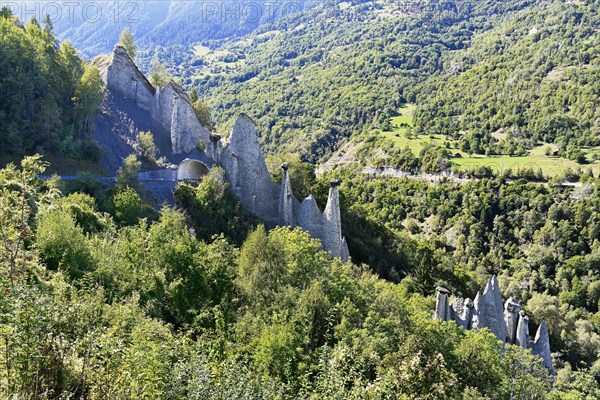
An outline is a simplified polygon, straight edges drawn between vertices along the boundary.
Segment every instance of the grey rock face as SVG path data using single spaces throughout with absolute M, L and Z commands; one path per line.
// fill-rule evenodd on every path
M 261 151 L 254 122 L 247 116 L 242 113 L 237 119 L 234 125 L 228 142 L 222 152 L 222 164 L 227 174 L 229 184 L 238 196 L 243 206 L 257 216 L 264 220 L 268 225 L 273 226 L 279 223 L 278 213 L 279 187 L 271 181 L 270 175 Z
M 281 186 L 273 183 L 262 154 L 255 125 L 249 117 L 242 114 L 237 118 L 227 143 L 222 143 L 220 135 L 212 134 L 199 123 L 188 96 L 182 88 L 172 81 L 161 88 L 154 88 L 138 69 L 123 47 L 117 46 L 110 57 L 100 57 L 95 60 L 105 84 L 114 96 L 148 113 L 161 129 L 160 138 L 164 144 L 171 143 L 172 159 L 178 154 L 196 153 L 195 157 L 205 161 L 186 159 L 182 162 L 176 173 L 164 173 L 174 179 L 198 179 L 205 175 L 209 167 L 216 163 L 224 169 L 230 187 L 238 197 L 244 208 L 263 220 L 269 228 L 276 225 L 299 226 L 309 232 L 312 237 L 320 239 L 324 249 L 345 261 L 350 258 L 346 240 L 342 235 L 338 183 L 333 181 L 324 213 L 320 212 L 312 196 L 300 204 L 293 194 L 286 165 Z M 205 153 L 199 153 L 196 149 L 201 140 L 205 145 Z
M 449 296 L 449 291 L 443 287 L 439 287 L 435 290 L 437 291 L 436 304 L 435 317 L 444 321 L 450 320 Z
M 220 145 L 221 136 L 217 134 L 212 133 L 209 135 L 210 145 L 210 152 L 209 156 L 217 163 L 221 163 L 221 143 Z
M 543 365 L 553 371 L 552 359 L 551 357 L 549 336 L 547 328 L 545 321 L 542 321 L 536 333 L 532 348 L 533 352 L 539 356 L 543 361 Z
M 483 293 L 478 292 L 473 302 L 474 308 L 471 320 L 471 328 L 488 328 L 499 340 L 506 341 L 506 329 L 503 316 L 503 306 L 497 282 L 495 277 L 488 281 Z
M 294 206 L 293 201 L 294 197 L 292 191 L 288 173 L 288 166 L 285 162 L 282 166 L 282 181 L 280 194 L 279 199 L 279 215 L 280 219 L 279 224 L 283 226 L 295 226 L 294 210 Z
M 457 324 L 465 329 L 470 329 L 471 327 L 474 309 L 473 303 L 470 299 L 456 298 L 451 307 L 450 312 L 450 319 L 454 320 Z
M 272 182 L 259 143 L 255 125 L 250 118 L 242 114 L 237 119 L 228 142 L 221 151 L 212 150 L 212 154 L 220 154 L 220 163 L 226 171 L 228 182 L 245 208 L 265 221 L 268 225 L 299 226 L 309 233 L 312 237 L 320 239 L 324 250 L 329 251 L 333 257 L 338 257 L 345 261 L 349 260 L 349 253 L 346 241 L 342 234 L 338 182 L 332 182 L 326 207 L 324 213 L 320 212 L 314 197 L 310 196 L 300 204 L 293 194 L 287 164 L 282 165 L 282 183 L 278 186 Z
M 517 329 L 519 318 L 519 313 L 521 309 L 520 302 L 512 297 L 511 297 L 505 302 L 504 313 L 504 320 L 506 328 L 507 335 L 506 336 L 506 342 L 512 344 L 516 344 Z
M 484 310 L 486 325 L 499 340 L 506 341 L 506 327 L 504 324 L 504 307 L 502 303 L 502 297 L 500 294 L 500 290 L 498 287 L 498 281 L 495 275 L 489 280 L 483 292 L 484 306 Z
M 341 258 L 344 262 L 347 262 L 350 258 L 349 250 L 347 244 L 345 237 L 342 238 Z
M 110 61 L 104 68 L 100 67 L 101 76 L 107 88 L 121 96 L 120 100 L 137 104 L 139 108 L 145 111 L 151 111 L 154 104 L 154 99 L 155 89 L 139 70 L 126 51 L 122 46 L 116 46 Z
M 519 345 L 524 348 L 531 348 L 535 354 L 542 358 L 544 366 L 554 372 L 551 357 L 549 336 L 546 323 L 542 322 L 538 328 L 534 342 L 530 341 L 528 324 L 529 318 L 521 309 L 520 302 L 512 297 L 508 299 L 503 308 L 502 300 L 496 276 L 493 276 L 487 283 L 483 293 L 478 292 L 473 302 L 469 299 L 464 300 L 460 298 L 456 299 L 449 310 L 448 307 L 448 290 L 437 287 L 435 318 L 447 321 L 452 320 L 465 329 L 487 328 L 502 342 Z
M 322 242 L 324 249 L 332 253 L 334 257 L 341 257 L 342 251 L 342 239 L 341 222 L 339 198 L 339 192 L 338 188 L 339 182 L 333 180 L 330 185 L 328 200 L 324 213 L 325 221 L 323 221 L 324 225 Z
M 526 315 L 524 311 L 519 311 L 519 318 L 516 335 L 516 339 L 515 344 L 516 344 L 523 348 L 529 348 L 529 326 L 528 328 L 529 319 L 527 315 Z
M 311 194 L 310 196 L 303 200 L 298 209 L 296 216 L 296 220 L 299 226 L 311 234 L 312 237 L 320 239 L 323 235 L 322 215 L 314 198 Z
M 153 116 L 160 122 L 171 132 L 172 149 L 175 154 L 184 153 L 188 153 L 197 147 L 199 141 L 202 140 L 207 146 L 210 139 L 210 134 L 208 130 L 201 125 L 197 118 L 187 94 L 179 85 L 171 81 L 157 93 L 159 109 L 153 110 Z
M 474 307 L 474 311 L 471 320 L 471 324 L 472 328 L 479 328 L 488 327 L 487 322 L 485 318 L 484 307 L 484 301 L 481 293 L 478 291 L 473 302 Z
M 120 101 L 135 103 L 140 109 L 150 112 L 153 119 L 170 132 L 172 149 L 174 154 L 187 153 L 195 149 L 200 139 L 208 144 L 209 136 L 208 130 L 201 125 L 196 116 L 188 96 L 182 88 L 174 82 L 170 82 L 163 88 L 154 88 L 137 67 L 131 59 L 124 48 L 117 45 L 109 61 L 100 63 L 99 68 L 106 87 L 117 96 Z

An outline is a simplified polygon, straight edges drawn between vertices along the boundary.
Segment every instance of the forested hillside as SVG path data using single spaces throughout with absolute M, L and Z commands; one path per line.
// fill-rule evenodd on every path
M 144 54 L 145 60 L 157 56 L 167 62 L 188 87 L 194 87 L 212 105 L 215 119 L 227 129 L 227 122 L 239 108 L 256 117 L 264 134 L 263 141 L 270 152 L 293 152 L 312 162 L 325 158 L 346 138 L 372 128 L 390 129 L 390 117 L 398 115 L 400 107 L 407 103 L 416 103 L 414 135 L 443 135 L 456 149 L 465 153 L 523 155 L 535 145 L 552 144 L 558 156 L 585 162 L 579 147 L 597 145 L 598 115 L 597 77 L 598 63 L 598 15 L 596 2 L 528 1 L 508 2 L 491 0 L 480 2 L 432 2 L 428 3 L 350 2 L 321 6 L 261 27 L 251 35 L 238 40 L 202 42 L 204 46 L 159 48 Z
M 241 247 L 236 247 L 223 235 L 195 237 L 182 212 L 166 208 L 146 220 L 139 195 L 131 188 L 119 186 L 111 193 L 82 181 L 63 188 L 64 193 L 84 189 L 113 205 L 108 215 L 93 198 L 80 192 L 63 196 L 56 181 L 41 182 L 37 176 L 45 171 L 39 158 L 25 158 L 20 169 L 12 165 L 0 171 L 0 267 L 0 333 L 0 396 L 10 398 L 70 398 L 313 399 L 489 399 L 493 398 L 562 399 L 597 398 L 600 388 L 594 376 L 596 369 L 573 371 L 568 367 L 560 369 L 554 381 L 532 352 L 509 344 L 504 348 L 488 330 L 463 330 L 455 324 L 432 319 L 433 298 L 420 295 L 432 283 L 451 283 L 435 276 L 425 282 L 419 274 L 399 285 L 377 278 L 366 268 L 332 259 L 320 249 L 320 244 L 299 229 L 277 228 L 267 233 L 261 225 L 251 232 Z M 234 205 L 221 197 L 225 189 L 216 169 L 195 188 L 185 188 L 198 213 Z M 533 296 L 526 309 L 535 319 L 552 317 L 560 323 L 563 311 Z M 421 274 L 428 275 L 435 262 L 430 249 L 417 247 Z M 583 336 L 591 344 L 579 361 L 585 363 L 597 348 L 593 336 Z M 232 214 L 217 214 L 231 223 L 238 224 Z
M 471 150 L 475 153 L 512 154 L 519 145 L 529 148 L 540 142 L 559 144 L 559 155 L 576 158 L 576 149 L 582 146 L 597 146 L 600 129 L 600 42 L 598 2 L 589 1 L 585 3 L 557 2 L 542 2 L 535 7 L 514 14 L 496 28 L 478 37 L 470 48 L 452 55 L 448 61 L 456 66 L 451 73 L 438 73 L 417 88 L 416 132 L 446 134 L 460 141 L 462 150 Z
M 377 272 L 388 279 L 411 283 L 417 291 L 426 295 L 432 285 L 442 282 L 455 293 L 472 297 L 487 276 L 497 273 L 504 294 L 523 300 L 526 310 L 534 314 L 533 319 L 539 323 L 543 317 L 548 322 L 554 348 L 561 360 L 580 367 L 598 365 L 600 342 L 600 274 L 598 254 L 600 239 L 600 195 L 596 180 L 590 180 L 579 188 L 549 187 L 523 180 L 507 183 L 502 179 L 485 179 L 464 183 L 448 181 L 432 184 L 415 179 L 371 178 L 352 170 L 343 170 L 329 176 L 341 180 L 344 230 L 353 259 L 367 263 Z
M 148 1 L 138 0 L 115 2 L 85 0 L 76 2 L 64 1 L 24 1 L 3 3 L 27 23 L 32 16 L 40 20 L 49 15 L 56 26 L 56 30 L 61 40 L 70 40 L 82 54 L 89 58 L 111 51 L 118 38 L 121 31 L 126 28 L 133 32 L 144 47 L 187 45 L 206 40 L 234 37 L 250 33 L 260 25 L 274 21 L 284 16 L 300 12 L 306 7 L 313 7 L 315 3 L 302 0 L 288 1 L 242 0 L 227 0 L 215 2 L 196 0 L 172 0 Z
M 446 53 L 468 47 L 475 35 L 491 28 L 508 12 L 525 8 L 530 2 L 507 2 L 489 1 L 457 4 L 445 2 L 399 4 L 384 2 L 343 3 L 318 7 L 303 14 L 264 26 L 243 40 L 224 45 L 218 50 L 230 54 L 220 72 L 197 75 L 203 68 L 191 66 L 185 69 L 183 81 L 195 87 L 210 103 L 219 122 L 225 122 L 240 109 L 256 117 L 264 136 L 267 150 L 296 152 L 313 161 L 326 154 L 344 138 L 361 131 L 365 127 L 395 115 L 399 106 L 415 97 L 413 86 L 434 73 L 445 69 L 444 57 Z
M 85 65 L 69 42 L 58 44 L 50 20 L 41 24 L 35 19 L 24 25 L 4 7 L 0 13 L 0 159 L 17 159 L 26 154 L 37 152 L 81 160 L 95 160 L 98 155 L 98 146 L 88 138 L 91 122 L 103 98 L 103 90 L 97 69 Z

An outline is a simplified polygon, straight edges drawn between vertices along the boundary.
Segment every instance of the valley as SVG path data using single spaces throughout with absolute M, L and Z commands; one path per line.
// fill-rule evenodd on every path
M 564 400 L 600 398 L 600 20 L 598 1 L 526 0 L 434 1 L 216 2 L 172 0 L 122 3 L 77 3 L 102 15 L 96 20 L 23 15 L 22 4 L 0 2 L 0 398 L 71 399 L 331 400 L 342 399 Z M 50 10 L 50 3 L 25 2 L 32 11 Z

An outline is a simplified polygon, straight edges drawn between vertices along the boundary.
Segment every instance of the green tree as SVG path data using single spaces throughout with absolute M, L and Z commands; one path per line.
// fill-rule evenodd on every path
M 94 265 L 85 235 L 82 228 L 76 224 L 75 220 L 70 211 L 64 208 L 52 207 L 48 207 L 43 209 L 37 216 L 36 222 L 37 230 L 37 243 L 40 253 L 42 259 L 48 268 L 55 270 L 62 269 L 73 279 L 81 278 L 85 272 L 94 270 Z
M 192 105 L 200 124 L 213 132 L 215 128 L 212 122 L 211 116 L 211 112 L 210 108 L 206 102 L 199 98 L 192 104 Z
M 138 190 L 139 188 L 139 184 L 138 175 L 141 167 L 141 163 L 134 154 L 129 154 L 123 161 L 123 165 L 119 168 L 116 180 L 117 191 L 123 190 L 128 187 Z
M 113 201 L 115 209 L 115 217 L 118 223 L 124 226 L 137 224 L 139 219 L 144 215 L 145 208 L 144 203 L 141 197 L 134 189 L 128 187 L 123 190 L 116 193 L 113 198 Z
M 74 100 L 76 109 L 77 121 L 81 132 L 85 133 L 89 133 L 91 129 L 91 122 L 92 118 L 96 113 L 104 98 L 104 89 L 101 81 L 99 72 L 97 68 L 92 66 L 86 66 L 82 76 L 75 90 Z
M 44 198 L 41 194 L 38 175 L 45 171 L 46 165 L 42 160 L 40 155 L 23 158 L 20 171 L 14 164 L 8 164 L 5 169 L 0 170 L 0 266 L 2 273 L 0 283 L 3 288 L 9 287 L 13 288 L 24 281 L 33 256 L 32 251 L 27 245 L 33 237 L 32 226 L 34 213 Z
M 135 60 L 138 48 L 135 44 L 135 40 L 134 36 L 129 29 L 130 28 L 126 28 L 122 30 L 119 39 L 119 44 L 124 47 L 131 59 Z
M 207 175 L 196 185 L 180 182 L 175 191 L 175 197 L 178 206 L 185 210 L 189 217 L 189 222 L 193 226 L 198 239 L 208 241 L 215 235 L 221 233 L 238 245 L 243 242 L 254 221 L 244 213 L 243 209 L 238 199 L 228 188 L 224 170 L 218 167 L 213 167 Z
M 312 192 L 313 186 L 315 183 L 315 175 L 313 166 L 306 162 L 302 162 L 298 156 L 288 155 L 268 155 L 266 159 L 267 166 L 274 181 L 277 182 L 281 182 L 282 178 L 282 170 L 281 166 L 284 162 L 288 164 L 288 174 L 294 194 L 301 200 L 309 196 Z
M 166 64 L 162 63 L 157 59 L 153 59 L 151 62 L 151 68 L 149 74 L 149 78 L 150 82 L 154 87 L 161 88 L 165 86 L 173 79 L 167 68 Z
M 152 162 L 156 162 L 157 148 L 155 144 L 153 134 L 149 130 L 144 132 L 139 132 L 137 140 L 137 144 L 139 148 L 140 156 Z

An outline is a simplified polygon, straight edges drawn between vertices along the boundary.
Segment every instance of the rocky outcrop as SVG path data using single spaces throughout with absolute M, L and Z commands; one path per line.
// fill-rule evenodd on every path
M 207 145 L 210 139 L 210 132 L 200 124 L 186 92 L 175 82 L 171 81 L 163 89 L 157 89 L 155 97 L 155 107 L 153 110 L 153 117 L 160 122 L 170 131 L 173 153 L 188 153 L 198 146 L 199 141 L 203 141 Z
M 545 321 L 542 321 L 536 333 L 534 341 L 531 347 L 534 353 L 541 357 L 543 361 L 543 365 L 549 369 L 553 369 L 551 354 L 550 349 L 550 343 L 548 331 Z
M 282 181 L 279 199 L 279 224 L 283 226 L 290 226 L 292 227 L 296 225 L 294 215 L 294 201 L 295 199 L 292 191 L 291 184 L 289 179 L 288 170 L 289 167 L 287 163 L 281 165 L 282 171 Z
M 225 169 L 227 181 L 245 209 L 263 220 L 267 226 L 300 226 L 313 237 L 321 240 L 323 249 L 345 261 L 350 257 L 346 241 L 342 234 L 338 182 L 332 181 L 326 208 L 322 214 L 312 196 L 300 203 L 293 193 L 287 164 L 282 164 L 283 178 L 280 186 L 272 181 L 262 153 L 255 124 L 246 114 L 239 115 L 227 140 L 222 140 L 221 136 L 209 133 L 198 121 L 188 96 L 180 86 L 172 82 L 161 88 L 154 88 L 138 69 L 123 47 L 117 46 L 112 55 L 96 59 L 95 63 L 101 71 L 102 78 L 111 95 L 112 100 L 124 103 L 144 113 L 161 129 L 153 130 L 157 142 L 170 141 L 171 153 L 165 157 L 171 162 L 180 164 L 177 170 L 164 170 L 153 172 L 156 176 L 171 177 L 175 180 L 197 180 L 202 178 L 214 163 Z M 206 145 L 203 154 L 196 149 L 201 140 Z
M 437 291 L 436 306 L 436 311 L 435 313 L 436 317 L 445 321 L 451 320 L 450 319 L 449 293 L 450 292 L 446 289 L 438 286 Z
M 521 308 L 520 301 L 510 297 L 503 306 L 496 276 L 493 276 L 487 283 L 483 293 L 478 292 L 473 302 L 469 299 L 456 298 L 450 307 L 449 291 L 443 288 L 437 288 L 436 307 L 434 317 L 446 321 L 452 320 L 465 329 L 480 328 L 488 328 L 502 343 L 514 344 L 524 348 L 530 349 L 543 360 L 543 365 L 554 372 L 551 355 L 549 336 L 546 324 L 543 320 L 538 328 L 534 341 L 529 338 L 529 319 Z
M 261 150 L 255 126 L 252 120 L 246 114 L 241 114 L 237 118 L 228 141 L 224 146 L 221 155 L 221 163 L 227 174 L 227 178 L 230 185 L 239 198 L 243 206 L 248 210 L 265 221 L 269 225 L 275 225 L 279 223 L 278 207 L 279 187 L 272 181 L 263 156 Z
M 520 302 L 512 297 L 511 297 L 505 302 L 504 313 L 504 320 L 506 328 L 506 342 L 512 344 L 516 344 L 517 338 L 517 332 L 521 309 Z
M 211 153 L 218 154 L 230 185 L 246 209 L 266 222 L 269 226 L 299 226 L 315 238 L 320 239 L 324 250 L 345 261 L 349 260 L 349 252 L 345 239 L 342 235 L 338 185 L 337 181 L 332 182 L 325 211 L 321 213 L 314 198 L 310 196 L 301 203 L 294 196 L 290 181 L 287 163 L 282 164 L 282 182 L 279 186 L 272 182 L 259 143 L 255 125 L 248 116 L 241 114 L 236 121 L 228 141 L 223 146 L 211 144 Z
M 196 116 L 188 96 L 180 86 L 171 81 L 163 88 L 155 88 L 139 70 L 126 51 L 122 46 L 116 46 L 112 55 L 108 57 L 104 56 L 93 61 L 99 68 L 102 80 L 116 101 L 136 104 L 139 108 L 150 113 L 153 119 L 157 121 L 160 125 L 170 133 L 172 152 L 176 154 L 188 153 L 196 148 L 200 139 L 207 144 L 209 140 L 209 131 L 201 125 Z

